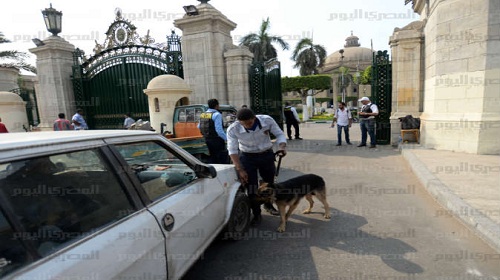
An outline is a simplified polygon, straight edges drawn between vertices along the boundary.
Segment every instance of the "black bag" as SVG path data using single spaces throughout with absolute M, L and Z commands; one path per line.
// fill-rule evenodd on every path
M 414 118 L 410 115 L 407 115 L 407 116 L 399 118 L 399 119 L 401 123 L 401 129 L 405 130 L 408 129 L 419 129 L 420 127 L 420 118 Z

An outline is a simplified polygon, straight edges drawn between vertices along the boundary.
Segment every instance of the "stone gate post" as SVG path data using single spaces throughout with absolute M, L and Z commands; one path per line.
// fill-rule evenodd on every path
M 57 118 L 59 113 L 65 113 L 68 119 L 75 113 L 76 107 L 71 79 L 72 71 L 74 46 L 59 36 L 50 36 L 42 42 L 45 44 L 28 50 L 37 56 L 36 65 L 38 74 L 37 75 L 38 82 L 37 85 L 37 100 L 40 119 L 40 124 L 39 126 L 41 130 L 51 130 L 53 122 Z

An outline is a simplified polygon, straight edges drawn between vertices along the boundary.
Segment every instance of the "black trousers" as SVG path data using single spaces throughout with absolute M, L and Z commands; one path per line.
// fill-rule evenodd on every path
M 286 123 L 288 138 L 292 138 L 292 133 L 291 128 L 293 125 L 293 127 L 295 131 L 295 138 L 298 138 L 300 135 L 299 128 L 299 124 L 296 120 L 294 121 L 287 121 Z
M 274 154 L 271 149 L 264 153 L 258 154 L 254 154 L 240 153 L 240 161 L 248 175 L 247 191 L 251 202 L 251 206 L 254 216 L 261 214 L 260 206 L 262 203 L 255 201 L 256 193 L 259 186 L 258 176 L 260 176 L 264 182 L 274 182 L 275 171 L 274 158 Z M 272 203 L 266 203 L 266 206 L 272 206 Z
M 229 158 L 228 153 L 225 142 L 222 138 L 218 137 L 211 137 L 209 138 L 205 138 L 205 141 L 210 154 L 210 162 L 208 163 L 217 164 L 229 164 Z

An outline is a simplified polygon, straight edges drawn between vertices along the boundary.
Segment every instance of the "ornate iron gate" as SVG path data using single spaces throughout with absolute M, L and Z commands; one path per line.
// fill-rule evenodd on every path
M 373 54 L 372 69 L 372 92 L 373 102 L 378 106 L 379 114 L 377 117 L 377 123 L 376 134 L 377 144 L 390 144 L 390 117 L 392 109 L 391 107 L 392 97 L 392 68 L 387 51 L 379 51 Z
M 16 88 L 18 89 L 9 90 L 19 95 L 26 103 L 25 108 L 26 106 L 26 110 L 29 126 L 31 127 L 23 127 L 26 131 L 30 130 L 32 126 L 35 126 L 39 124 L 39 115 L 36 97 L 35 91 L 34 89 L 20 88 Z
M 72 77 L 77 107 L 84 109 L 89 127 L 93 129 L 103 129 L 122 128 L 124 113 L 131 113 L 135 119 L 149 120 L 148 98 L 143 92 L 151 79 L 161 74 L 172 74 L 183 77 L 181 48 L 180 37 L 176 35 L 174 31 L 167 38 L 167 43 L 155 44 L 155 40 L 149 36 L 149 30 L 146 36 L 140 37 L 136 33 L 136 27 L 127 20 L 122 18 L 120 10 L 117 10 L 115 21 L 109 26 L 104 44 L 96 44 L 94 56 L 86 60 L 82 51 L 77 49 L 74 54 L 73 76 Z
M 283 107 L 282 102 L 281 83 L 280 62 L 275 60 L 271 60 L 263 63 L 251 63 L 249 72 L 251 107 L 256 114 L 265 114 L 269 115 L 275 119 L 282 130 L 283 128 L 283 112 L 282 114 Z

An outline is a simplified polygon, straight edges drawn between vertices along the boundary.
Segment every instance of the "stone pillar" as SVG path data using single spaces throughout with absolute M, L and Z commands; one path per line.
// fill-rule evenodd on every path
M 497 139 L 500 134 L 500 62 L 500 42 L 498 30 L 498 16 L 500 9 L 498 2 L 487 0 L 473 0 L 428 1 L 419 6 L 425 0 L 417 0 L 413 8 L 423 15 L 428 15 L 424 30 L 425 36 L 425 89 L 424 111 L 421 116 L 421 142 L 425 147 L 430 148 L 480 154 L 500 154 L 500 146 Z
M 229 49 L 224 54 L 226 69 L 226 73 L 228 92 L 228 103 L 238 108 L 243 104 L 250 105 L 250 98 L 249 93 L 250 89 L 249 78 L 249 66 L 252 62 L 253 54 L 245 47 Z
M 207 3 L 203 3 L 196 6 L 199 15 L 186 15 L 182 18 L 174 21 L 174 25 L 182 30 L 182 50 L 183 58 L 184 78 L 188 85 L 193 89 L 192 100 L 196 103 L 206 103 L 209 98 L 217 98 L 221 104 L 225 104 L 229 103 L 228 88 L 226 78 L 226 72 L 223 55 L 226 50 L 233 47 L 232 39 L 230 33 L 236 27 L 235 23 L 231 21 L 219 11 L 211 5 Z
M 10 92 L 6 92 L 0 91 L 0 117 L 9 132 L 25 132 L 25 129 L 29 129 L 29 125 L 26 113 L 26 104 L 18 94 Z
M 392 66 L 392 110 L 390 119 L 391 127 L 391 144 L 397 146 L 401 130 L 401 125 L 399 118 L 408 115 L 418 118 L 423 110 L 423 94 L 424 72 L 424 58 L 423 54 L 424 46 L 423 21 L 414 21 L 401 29 L 395 28 L 394 32 L 390 39 Z
M 165 123 L 167 125 L 166 130 L 173 131 L 173 117 L 175 105 L 185 105 L 189 102 L 189 98 L 192 91 L 183 79 L 175 75 L 166 74 L 164 75 L 157 76 L 148 83 L 147 89 L 144 89 L 144 93 L 148 96 L 149 113 L 151 126 L 159 133 L 161 130 L 161 123 Z
M 51 36 L 43 41 L 44 45 L 28 50 L 37 56 L 36 67 L 37 65 L 37 99 L 40 118 L 40 124 L 39 126 L 41 130 L 52 130 L 53 121 L 57 118 L 59 113 L 65 113 L 68 119 L 76 112 L 72 82 L 71 81 L 74 46 L 59 36 Z
M 18 81 L 19 75 L 19 69 L 18 69 L 14 67 L 6 67 L 0 66 L 0 91 L 9 91 L 14 89 L 19 88 L 17 81 Z

